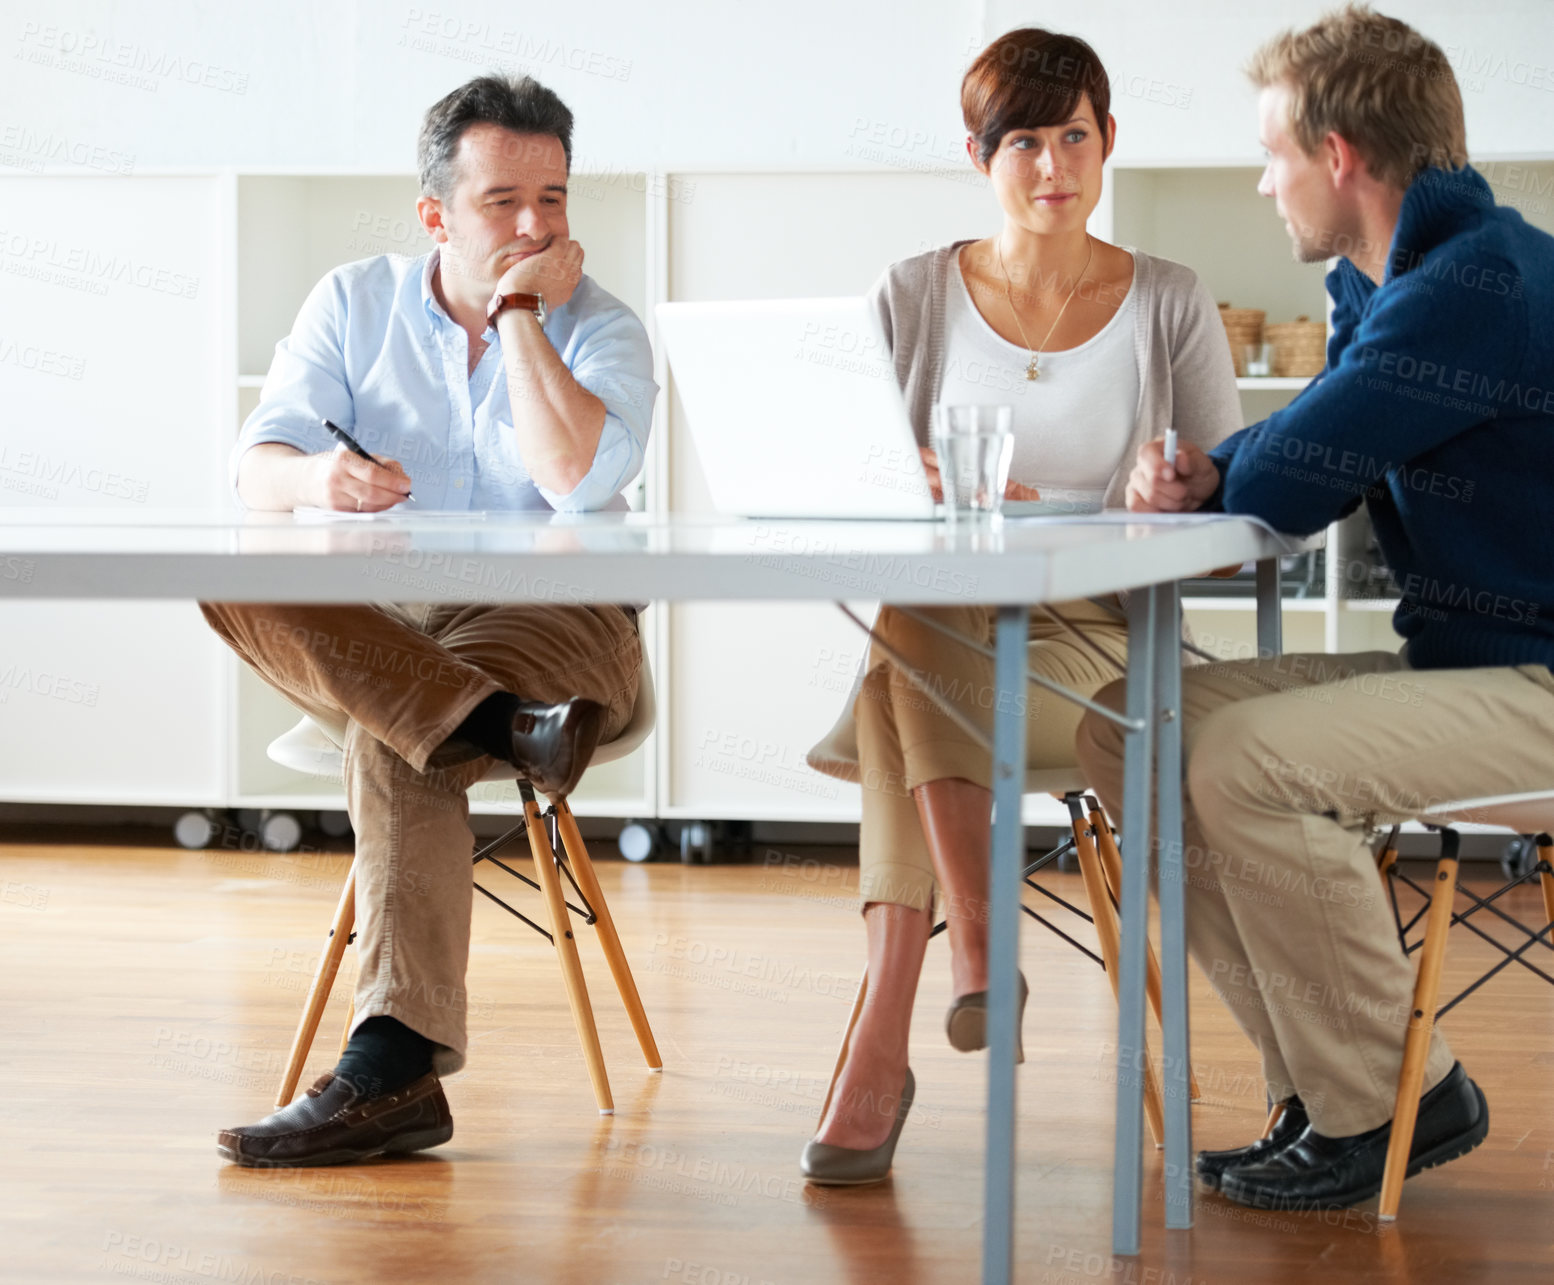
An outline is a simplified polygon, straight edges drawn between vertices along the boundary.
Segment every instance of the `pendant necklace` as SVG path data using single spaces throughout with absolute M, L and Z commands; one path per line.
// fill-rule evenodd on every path
M 1004 278 L 1006 298 L 1022 340 L 1029 353 L 1029 361 L 1025 374 L 1026 381 L 1035 381 L 1039 376 L 1039 350 L 1030 345 L 1012 300 L 1011 282 L 1003 261 L 1000 238 L 995 243 L 1000 270 Z M 1087 243 L 1089 247 L 1086 263 L 1042 343 L 1043 350 L 1050 339 L 1089 268 L 1093 255 L 1094 243 L 1087 233 Z

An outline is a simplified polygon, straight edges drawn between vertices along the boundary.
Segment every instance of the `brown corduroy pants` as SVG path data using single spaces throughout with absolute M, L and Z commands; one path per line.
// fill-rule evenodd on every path
M 376 1015 L 391 1015 L 437 1044 L 433 1066 L 443 1076 L 463 1067 L 467 1045 L 465 977 L 469 950 L 474 838 L 468 824 L 467 790 L 493 766 L 490 756 L 448 737 L 479 702 L 500 689 L 547 704 L 584 696 L 606 707 L 605 740 L 619 733 L 634 708 L 641 666 L 641 647 L 632 615 L 614 606 L 499 604 L 201 604 L 209 625 L 262 677 L 343 746 L 346 801 L 356 836 L 356 924 L 359 965 L 354 1024 Z

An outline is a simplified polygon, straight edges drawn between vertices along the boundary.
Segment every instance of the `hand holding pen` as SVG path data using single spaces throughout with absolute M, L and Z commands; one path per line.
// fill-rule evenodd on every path
M 1162 437 L 1146 442 L 1141 446 L 1126 489 L 1126 503 L 1130 510 L 1141 512 L 1184 512 L 1198 509 L 1216 492 L 1220 481 L 1219 469 L 1208 455 L 1191 443 L 1179 442 L 1176 430 L 1168 428 Z
M 326 508 L 362 512 L 377 512 L 413 498 L 409 475 L 396 460 L 371 456 L 347 431 L 325 418 L 322 425 L 347 449 L 322 456 L 326 472 L 321 484 Z

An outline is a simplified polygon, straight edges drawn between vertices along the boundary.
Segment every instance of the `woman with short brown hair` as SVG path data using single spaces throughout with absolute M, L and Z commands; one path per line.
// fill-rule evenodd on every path
M 1088 43 L 1073 37 L 1025 27 L 996 39 L 973 63 L 961 85 L 968 155 L 990 182 L 1002 210 L 1002 227 L 990 237 L 956 243 L 891 265 L 872 291 L 932 481 L 936 472 L 928 446 L 930 413 L 935 403 L 1013 403 L 1012 490 L 1083 510 L 1122 506 L 1128 470 L 1140 444 L 1174 427 L 1182 440 L 1207 449 L 1242 426 L 1232 363 L 1215 302 L 1193 273 L 1181 265 L 1106 243 L 1086 232 L 1116 135 L 1106 71 Z M 986 751 L 875 649 L 837 729 L 809 755 L 812 766 L 863 785 L 859 881 L 868 943 L 868 993 L 819 1132 L 805 1149 L 801 1169 L 814 1182 L 855 1185 L 885 1177 L 913 1091 L 906 1039 L 938 886 L 948 926 L 955 997 L 946 1020 L 951 1044 L 967 1051 L 984 1047 L 991 762 Z M 876 633 L 987 728 L 991 721 L 992 666 L 983 656 L 897 610 L 885 608 Z M 1061 604 L 1110 664 L 1034 613 L 1029 660 L 1032 669 L 1087 696 L 1117 676 L 1125 659 L 1125 629 L 1114 616 L 1088 602 Z M 1028 760 L 1032 768 L 1073 767 L 1078 707 L 1032 685 L 1027 692 Z M 993 613 L 984 607 L 932 608 L 934 620 L 981 645 L 991 641 Z

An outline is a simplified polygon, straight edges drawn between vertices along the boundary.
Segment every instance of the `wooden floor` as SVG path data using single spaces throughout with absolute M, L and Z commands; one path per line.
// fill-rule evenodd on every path
M 758 847 L 755 866 L 601 865 L 600 871 L 665 1057 L 663 1075 L 646 1073 L 595 943 L 581 934 L 618 1109 L 613 1119 L 596 1114 L 550 948 L 491 905 L 478 903 L 469 980 L 470 1066 L 446 1084 L 458 1131 L 450 1144 L 422 1156 L 349 1168 L 255 1172 L 226 1165 L 214 1154 L 213 1132 L 268 1112 L 292 1026 L 346 865 L 344 856 L 285 858 L 234 851 L 191 853 L 114 843 L 0 842 L 0 1280 L 27 1282 L 510 1282 L 686 1282 L 698 1285 L 960 1282 L 978 1279 L 984 1059 L 953 1053 L 941 1033 L 949 980 L 942 945 L 934 943 L 922 986 L 912 1057 L 919 1093 L 888 1183 L 854 1191 L 805 1189 L 795 1163 L 814 1122 L 861 961 L 861 927 L 851 897 L 857 871 Z M 1165 1285 L 1207 1282 L 1548 1282 L 1554 1269 L 1554 989 L 1514 967 L 1447 1019 L 1446 1032 L 1493 1107 L 1490 1139 L 1472 1156 L 1408 1182 L 1399 1224 L 1378 1229 L 1371 1206 L 1321 1217 L 1251 1213 L 1205 1195 L 1191 1232 L 1162 1229 L 1158 1152 L 1146 1156 L 1145 1252 L 1135 1261 L 1109 1257 L 1113 1004 L 1100 969 L 1036 927 L 1024 933 L 1025 970 L 1033 983 L 1020 1076 L 1019 1280 L 1047 1285 Z M 1194 1053 L 1205 1101 L 1194 1109 L 1197 1146 L 1239 1145 L 1261 1127 L 1262 1088 L 1250 1050 L 1195 973 Z M 336 996 L 308 1076 L 331 1063 L 344 1005 Z M 1448 958 L 1448 984 L 1486 953 L 1460 934 Z

